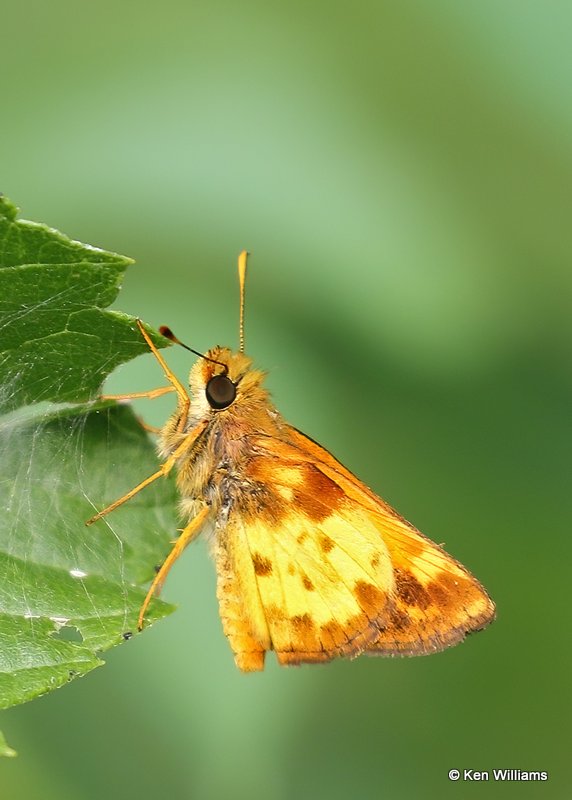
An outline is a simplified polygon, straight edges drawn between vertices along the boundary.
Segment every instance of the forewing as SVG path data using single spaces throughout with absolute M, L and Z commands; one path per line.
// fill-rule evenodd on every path
M 352 518 L 356 532 L 353 547 L 358 549 L 359 533 L 367 531 L 367 539 L 371 546 L 370 557 L 377 546 L 380 558 L 387 559 L 381 580 L 388 593 L 384 619 L 378 621 L 381 627 L 374 639 L 366 644 L 368 653 L 384 655 L 419 655 L 438 651 L 463 639 L 466 634 L 484 628 L 494 617 L 494 605 L 482 586 L 463 566 L 406 521 L 320 446 L 293 428 L 289 428 L 290 445 L 280 442 L 278 450 L 282 470 L 294 465 L 299 469 L 301 464 L 312 465 L 336 490 L 329 489 L 321 494 L 325 503 L 328 494 L 337 501 L 337 517 L 346 521 Z M 270 440 L 261 436 L 260 445 L 271 451 Z M 352 553 L 352 542 L 346 543 Z

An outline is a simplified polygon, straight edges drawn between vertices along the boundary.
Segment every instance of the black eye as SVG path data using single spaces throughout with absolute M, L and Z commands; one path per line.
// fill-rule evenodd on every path
M 222 409 L 228 407 L 234 400 L 236 396 L 236 388 L 234 383 L 225 375 L 217 375 L 210 379 L 206 386 L 206 396 L 210 406 L 214 409 Z

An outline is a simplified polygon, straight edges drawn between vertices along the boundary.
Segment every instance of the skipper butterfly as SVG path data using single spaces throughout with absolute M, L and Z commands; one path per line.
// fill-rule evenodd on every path
M 174 390 L 179 398 L 176 410 L 160 433 L 159 452 L 164 461 L 158 471 L 88 521 L 89 525 L 118 507 L 154 481 L 176 469 L 182 514 L 188 522 L 152 583 L 140 611 L 138 625 L 141 631 L 149 602 L 159 592 L 172 565 L 201 530 L 207 530 L 217 573 L 217 592 L 223 628 L 241 671 L 263 670 L 265 653 L 273 649 L 280 665 L 325 662 L 337 657 L 361 655 L 420 655 L 433 653 L 460 642 L 469 633 L 483 628 L 494 619 L 494 605 L 484 589 L 467 569 L 417 530 L 357 478 L 320 445 L 286 422 L 274 407 L 263 385 L 264 373 L 255 369 L 244 351 L 244 298 L 247 252 L 239 255 L 240 307 L 240 345 L 238 353 L 218 345 L 199 357 L 189 374 L 190 395 L 169 368 L 139 319 L 138 328 L 164 371 L 170 385 L 152 391 L 112 398 L 156 397 Z M 167 327 L 160 331 L 174 342 L 182 344 Z

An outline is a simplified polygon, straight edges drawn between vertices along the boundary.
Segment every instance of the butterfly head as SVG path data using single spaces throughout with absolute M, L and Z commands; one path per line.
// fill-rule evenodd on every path
M 214 413 L 241 408 L 246 404 L 266 399 L 267 393 L 261 386 L 265 373 L 252 368 L 252 360 L 241 352 L 233 352 L 228 348 L 217 346 L 209 351 L 192 366 L 189 376 L 189 384 L 191 391 L 191 400 L 196 412 L 200 410 L 203 414 Z
M 200 357 L 191 370 L 189 376 L 189 384 L 191 391 L 191 416 L 196 418 L 229 410 L 235 413 L 239 410 L 249 414 L 258 404 L 267 402 L 268 394 L 261 386 L 265 374 L 252 368 L 252 361 L 244 353 L 244 306 L 247 251 L 242 251 L 239 256 L 238 265 L 240 292 L 239 351 L 235 353 L 228 348 L 216 346 L 203 355 L 180 341 L 167 326 L 160 327 L 160 332 L 167 338 Z

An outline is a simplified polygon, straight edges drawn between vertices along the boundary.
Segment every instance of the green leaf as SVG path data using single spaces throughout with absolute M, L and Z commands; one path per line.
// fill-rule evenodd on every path
M 157 564 L 163 561 L 177 527 L 175 483 L 170 479 L 157 480 L 123 506 L 88 528 L 84 522 L 155 471 L 158 464 L 153 444 L 128 405 L 104 401 L 42 410 L 39 406 L 20 407 L 40 401 L 82 401 L 95 396 L 103 379 L 115 366 L 148 349 L 132 317 L 103 309 L 113 301 L 129 259 L 75 242 L 45 226 L 16 220 L 16 210 L 6 199 L 0 198 L 0 406 L 5 414 L 0 419 L 0 709 L 23 702 L 57 688 L 101 665 L 100 653 L 127 640 L 136 629 L 138 613 Z M 146 617 L 147 625 L 173 610 L 168 604 L 154 600 Z M 150 329 L 153 338 L 161 347 L 169 342 Z M 0 755 L 9 751 L 0 738 Z
M 146 593 L 136 586 L 152 578 L 155 565 L 163 560 L 176 524 L 172 510 L 175 506 L 174 488 L 154 483 L 107 519 L 87 528 L 84 521 L 157 468 L 153 448 L 129 407 L 100 403 L 92 408 L 71 409 L 29 420 L 8 421 L 0 427 L 0 509 L 0 639 L 0 709 L 30 699 L 102 664 L 96 653 L 121 642 L 125 633 L 136 631 L 137 614 Z M 164 615 L 169 608 L 156 602 L 150 620 Z
M 44 400 L 59 402 L 83 402 L 95 398 L 106 376 L 120 364 L 148 351 L 133 318 L 120 312 L 104 310 L 116 299 L 125 270 L 131 259 L 77 242 L 44 225 L 17 219 L 15 207 L 5 198 L 0 197 L 0 388 L 0 412 Z M 154 343 L 164 347 L 171 343 L 153 331 Z

